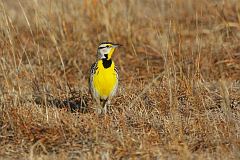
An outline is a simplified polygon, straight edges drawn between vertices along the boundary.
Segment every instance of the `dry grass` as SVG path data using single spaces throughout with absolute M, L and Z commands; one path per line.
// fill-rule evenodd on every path
M 61 0 L 2 0 L 0 4 L 0 56 L 0 159 L 105 159 L 128 159 L 132 158 L 151 159 L 240 159 L 240 25 L 240 2 L 236 0 L 151 0 L 101 0 L 73 0 L 69 1 Z M 119 66 L 120 74 L 120 89 L 112 104 L 111 113 L 104 116 L 97 116 L 92 109 L 93 104 L 87 88 L 89 66 L 95 61 L 97 44 L 105 40 L 121 43 L 124 47 L 117 51 L 113 58 Z

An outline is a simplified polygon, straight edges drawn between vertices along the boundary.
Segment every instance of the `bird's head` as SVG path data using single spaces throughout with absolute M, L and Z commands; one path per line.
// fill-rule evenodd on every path
M 109 42 L 103 42 L 99 45 L 97 55 L 98 53 L 98 59 L 105 59 L 110 60 L 112 56 L 113 53 L 117 47 L 121 46 L 120 44 L 116 44 Z

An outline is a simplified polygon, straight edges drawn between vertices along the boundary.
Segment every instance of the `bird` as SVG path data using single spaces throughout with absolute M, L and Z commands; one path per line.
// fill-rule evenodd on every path
M 91 65 L 90 71 L 89 86 L 89 90 L 93 98 L 97 104 L 96 109 L 97 113 L 107 112 L 107 108 L 110 103 L 111 100 L 117 92 L 119 80 L 117 67 L 112 59 L 112 56 L 115 50 L 122 45 L 109 42 L 103 42 L 98 46 L 97 53 L 97 57 L 96 62 Z

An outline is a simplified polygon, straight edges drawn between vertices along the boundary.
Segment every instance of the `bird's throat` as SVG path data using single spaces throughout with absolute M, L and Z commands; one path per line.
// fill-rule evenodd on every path
M 102 63 L 104 68 L 109 68 L 111 66 L 112 62 L 112 60 L 111 59 L 107 60 L 107 58 L 105 59 L 106 58 L 102 59 Z

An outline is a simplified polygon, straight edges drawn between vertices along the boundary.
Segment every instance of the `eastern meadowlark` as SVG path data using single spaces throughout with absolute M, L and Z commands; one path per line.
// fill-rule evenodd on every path
M 118 72 L 114 62 L 111 58 L 116 48 L 120 46 L 119 44 L 115 44 L 110 42 L 104 42 L 99 45 L 97 52 L 97 61 L 91 66 L 89 84 L 89 89 L 93 98 L 94 98 L 97 103 L 98 107 L 103 107 L 103 108 L 106 113 L 107 109 L 107 105 L 109 105 L 112 98 L 116 93 L 118 86 Z M 97 108 L 101 111 L 102 108 Z

